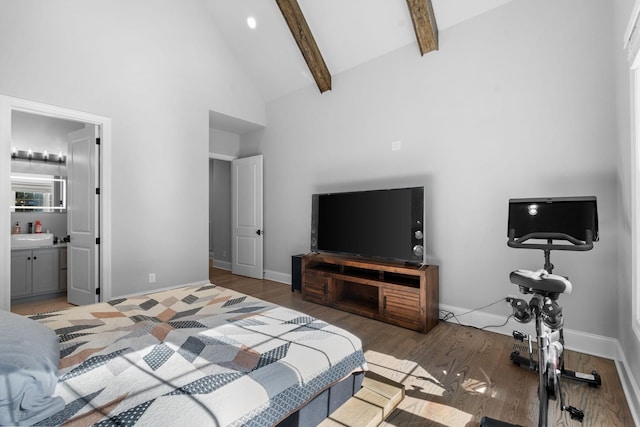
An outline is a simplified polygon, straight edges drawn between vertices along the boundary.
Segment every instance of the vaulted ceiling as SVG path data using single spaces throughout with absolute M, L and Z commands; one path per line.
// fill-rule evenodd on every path
M 321 92 L 329 89 L 331 83 L 323 80 L 409 44 L 416 44 L 416 61 L 420 60 L 427 44 L 420 43 L 420 29 L 426 28 L 424 22 L 414 30 L 411 11 L 419 11 L 425 5 L 432 4 L 436 23 L 433 27 L 437 43 L 438 32 L 513 0 L 240 0 L 207 0 L 216 26 L 246 71 L 247 75 L 267 102 L 308 85 L 317 85 Z M 315 79 L 303 54 L 304 48 L 299 47 L 286 19 L 287 15 L 294 17 L 298 14 L 302 16 L 317 46 L 317 54 L 323 59 L 327 74 L 320 73 Z M 250 28 L 246 21 L 251 16 L 255 21 L 255 28 Z

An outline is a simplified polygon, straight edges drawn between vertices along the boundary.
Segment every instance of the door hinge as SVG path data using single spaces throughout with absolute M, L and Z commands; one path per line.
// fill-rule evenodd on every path
M 100 145 L 101 141 L 102 140 L 98 137 L 97 139 L 96 137 L 96 144 L 99 145 Z
M 100 287 L 96 288 L 96 295 L 100 295 L 100 288 L 98 288 Z
M 96 244 L 98 244 L 99 246 L 100 242 L 100 238 L 98 238 L 100 237 L 96 238 Z
M 96 188 L 96 195 L 100 195 L 100 188 Z

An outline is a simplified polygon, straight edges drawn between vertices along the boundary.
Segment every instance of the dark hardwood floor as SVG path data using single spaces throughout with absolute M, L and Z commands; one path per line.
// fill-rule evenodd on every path
M 237 276 L 223 270 L 211 268 L 210 277 L 212 283 L 298 310 L 346 329 L 359 336 L 362 341 L 369 370 L 405 385 L 406 397 L 382 425 L 387 426 L 478 426 L 483 415 L 524 426 L 536 426 L 538 417 L 537 376 L 535 372 L 513 365 L 508 358 L 514 346 L 511 337 L 445 322 L 441 322 L 427 335 L 304 301 L 298 292 L 292 293 L 289 286 L 280 283 Z M 584 384 L 567 381 L 563 383 L 567 404 L 582 408 L 586 414 L 582 426 L 635 426 L 623 391 L 614 361 L 571 351 L 565 351 L 566 368 L 581 372 L 590 372 L 595 369 L 602 375 L 603 383 L 600 388 L 591 388 Z M 557 401 L 551 403 L 555 426 L 580 426 L 561 410 Z
M 211 268 L 209 273 L 212 283 L 235 290 L 303 312 L 351 331 L 362 340 L 369 370 L 405 385 L 406 397 L 382 425 L 387 426 L 453 426 L 476 427 L 483 415 L 524 426 L 538 426 L 537 373 L 512 365 L 508 358 L 514 346 L 511 337 L 442 321 L 427 335 L 304 301 L 298 292 L 293 293 L 288 285 L 266 280 L 259 280 L 233 275 L 227 271 Z M 566 368 L 588 373 L 595 369 L 602 375 L 603 385 L 598 389 L 583 384 L 567 381 L 563 383 L 567 404 L 582 408 L 585 413 L 584 427 L 614 426 L 618 427 L 635 426 L 619 379 L 615 363 L 610 360 L 566 350 L 565 354 Z M 23 314 L 32 314 L 70 307 L 63 299 L 15 306 L 11 310 Z M 560 410 L 558 402 L 551 402 L 555 426 L 581 426 Z

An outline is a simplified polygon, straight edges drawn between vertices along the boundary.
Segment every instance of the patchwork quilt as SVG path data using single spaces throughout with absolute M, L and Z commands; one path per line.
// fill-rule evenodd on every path
M 353 372 L 367 370 L 360 339 L 346 331 L 299 312 L 272 304 L 219 286 L 209 285 L 183 288 L 38 315 L 31 317 L 54 330 L 60 342 L 59 378 L 55 393 L 64 399 L 64 409 L 37 424 L 45 426 L 65 424 L 107 426 L 115 425 L 246 426 L 272 426 L 298 409 L 320 392 Z

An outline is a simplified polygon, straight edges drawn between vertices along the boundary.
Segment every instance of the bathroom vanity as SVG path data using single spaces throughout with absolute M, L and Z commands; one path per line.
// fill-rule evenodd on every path
M 66 244 L 53 245 L 44 233 L 43 235 L 17 235 L 23 238 L 12 236 L 11 267 L 11 297 L 14 302 L 19 299 L 51 294 L 56 294 L 66 291 Z M 34 240 L 27 240 L 32 236 Z

